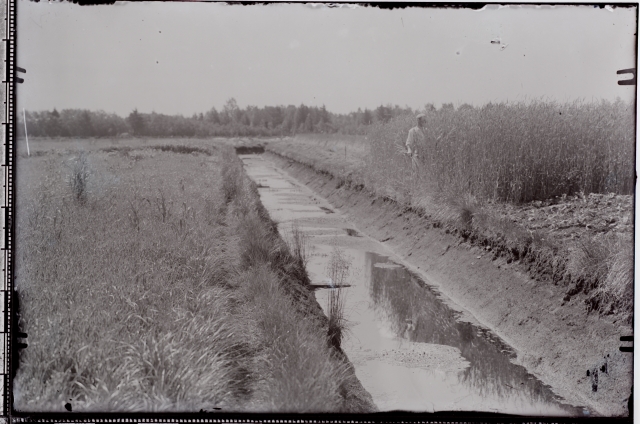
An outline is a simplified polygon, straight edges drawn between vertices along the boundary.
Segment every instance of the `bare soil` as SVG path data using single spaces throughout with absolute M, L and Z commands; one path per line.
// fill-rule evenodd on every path
M 619 352 L 620 336 L 633 334 L 632 328 L 614 315 L 603 316 L 586 310 L 584 293 L 577 293 L 568 301 L 562 301 L 567 287 L 548 281 L 533 280 L 525 264 L 503 258 L 466 242 L 459 236 L 436 226 L 427 218 L 391 200 L 376 197 L 358 185 L 345 184 L 344 179 L 329 172 L 319 172 L 299 162 L 268 152 L 268 156 L 294 177 L 307 185 L 357 222 L 357 230 L 385 243 L 413 269 L 438 286 L 439 290 L 473 315 L 480 323 L 493 331 L 517 351 L 516 361 L 553 389 L 569 403 L 586 406 L 602 416 L 628 416 L 627 404 L 632 382 L 632 354 Z M 616 196 L 592 196 L 587 198 L 561 199 L 565 207 L 580 208 L 575 227 L 589 231 L 587 224 L 592 223 L 596 229 L 597 219 L 589 213 L 590 208 L 613 208 L 621 212 L 606 226 L 611 230 L 629 231 L 628 198 Z M 544 221 L 542 217 L 555 210 L 556 203 L 509 212 L 517 219 L 521 215 L 526 216 L 526 222 L 537 225 Z M 565 227 L 565 234 L 570 238 L 572 225 Z M 592 221 L 578 223 L 582 216 L 588 216 Z
M 633 234 L 633 196 L 629 195 L 603 194 L 592 193 L 587 195 L 582 195 L 559 197 L 545 201 L 538 201 L 523 205 L 497 204 L 491 206 L 493 210 L 508 218 L 529 230 L 540 231 L 545 231 L 557 240 L 576 239 L 582 237 L 611 232 L 625 234 Z

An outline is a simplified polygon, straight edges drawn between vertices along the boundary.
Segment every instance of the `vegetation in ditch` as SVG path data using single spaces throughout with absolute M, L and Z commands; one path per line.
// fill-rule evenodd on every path
M 308 278 L 299 258 L 304 250 L 293 237 L 291 250 L 280 237 L 258 199 L 256 188 L 243 173 L 241 163 L 231 149 L 209 155 L 179 148 L 158 150 L 141 146 L 135 155 L 96 150 L 86 153 L 60 151 L 23 159 L 19 177 L 15 284 L 21 303 L 20 329 L 29 335 L 29 347 L 21 352 L 14 387 L 15 408 L 24 411 L 297 411 L 349 411 L 343 387 L 350 377 L 346 363 L 336 357 L 326 343 L 326 321 L 309 307 L 315 299 L 306 286 Z M 69 156 L 72 166 L 62 166 L 59 157 Z
M 330 258 L 327 264 L 326 272 L 329 279 L 329 293 L 327 299 L 328 333 L 328 340 L 330 345 L 341 351 L 341 342 L 347 330 L 347 321 L 345 317 L 345 294 L 343 287 L 346 283 L 349 274 L 350 262 L 341 249 L 334 245 Z

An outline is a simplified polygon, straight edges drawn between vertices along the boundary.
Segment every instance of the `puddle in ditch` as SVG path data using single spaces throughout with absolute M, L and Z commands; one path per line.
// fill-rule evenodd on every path
M 355 367 L 357 376 L 381 411 L 404 410 L 432 412 L 441 411 L 477 411 L 524 415 L 571 416 L 590 415 L 587 409 L 566 405 L 546 386 L 522 367 L 511 362 L 515 354 L 498 337 L 476 325 L 453 308 L 450 301 L 444 298 L 421 279 L 396 262 L 384 246 L 360 233 L 338 212 L 328 214 L 327 209 L 335 211 L 331 205 L 260 155 L 241 155 L 247 173 L 254 181 L 267 187 L 259 188 L 262 202 L 278 225 L 283 236 L 287 237 L 294 220 L 308 238 L 309 261 L 307 267 L 312 283 L 326 287 L 329 282 L 326 270 L 333 250 L 339 248 L 349 260 L 350 266 L 347 288 L 342 289 L 345 296 L 345 314 L 349 328 L 341 346 Z M 319 303 L 326 310 L 329 289 L 320 288 L 315 291 Z

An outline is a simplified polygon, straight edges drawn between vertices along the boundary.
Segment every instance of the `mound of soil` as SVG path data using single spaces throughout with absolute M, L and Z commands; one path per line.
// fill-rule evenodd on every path
M 593 194 L 559 197 L 544 201 L 536 201 L 524 205 L 502 204 L 490 205 L 492 209 L 529 230 L 544 231 L 549 231 L 554 238 L 559 240 L 572 239 L 604 233 L 633 234 L 633 196 L 629 195 L 603 194 Z

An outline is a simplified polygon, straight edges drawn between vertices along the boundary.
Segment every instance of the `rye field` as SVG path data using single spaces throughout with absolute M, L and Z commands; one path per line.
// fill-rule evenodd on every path
M 622 102 L 611 103 L 603 101 L 599 103 L 585 103 L 577 102 L 566 104 L 547 102 L 489 104 L 479 108 L 467 107 L 426 112 L 426 143 L 418 148 L 421 153 L 419 176 L 412 176 L 405 156 L 396 154 L 404 145 L 409 128 L 416 125 L 414 116 L 408 115 L 402 116 L 389 123 L 376 126 L 370 131 L 366 173 L 368 180 L 377 187 L 387 186 L 396 190 L 407 189 L 409 184 L 416 184 L 411 190 L 417 197 L 426 192 L 444 191 L 471 194 L 480 199 L 521 203 L 580 193 L 603 193 L 632 194 L 634 189 L 634 170 L 635 134 L 633 105 Z M 398 176 L 399 169 L 406 171 Z
M 209 141 L 162 140 L 39 140 L 32 141 L 30 157 L 20 144 L 18 161 L 15 287 L 20 300 L 19 329 L 28 334 L 29 347 L 21 351 L 14 383 L 14 406 L 19 411 L 278 411 L 282 412 L 357 411 L 362 407 L 345 398 L 352 380 L 346 361 L 334 352 L 327 340 L 327 322 L 307 285 L 303 240 L 295 236 L 283 241 L 260 202 L 255 185 L 244 175 L 241 162 L 229 146 Z

